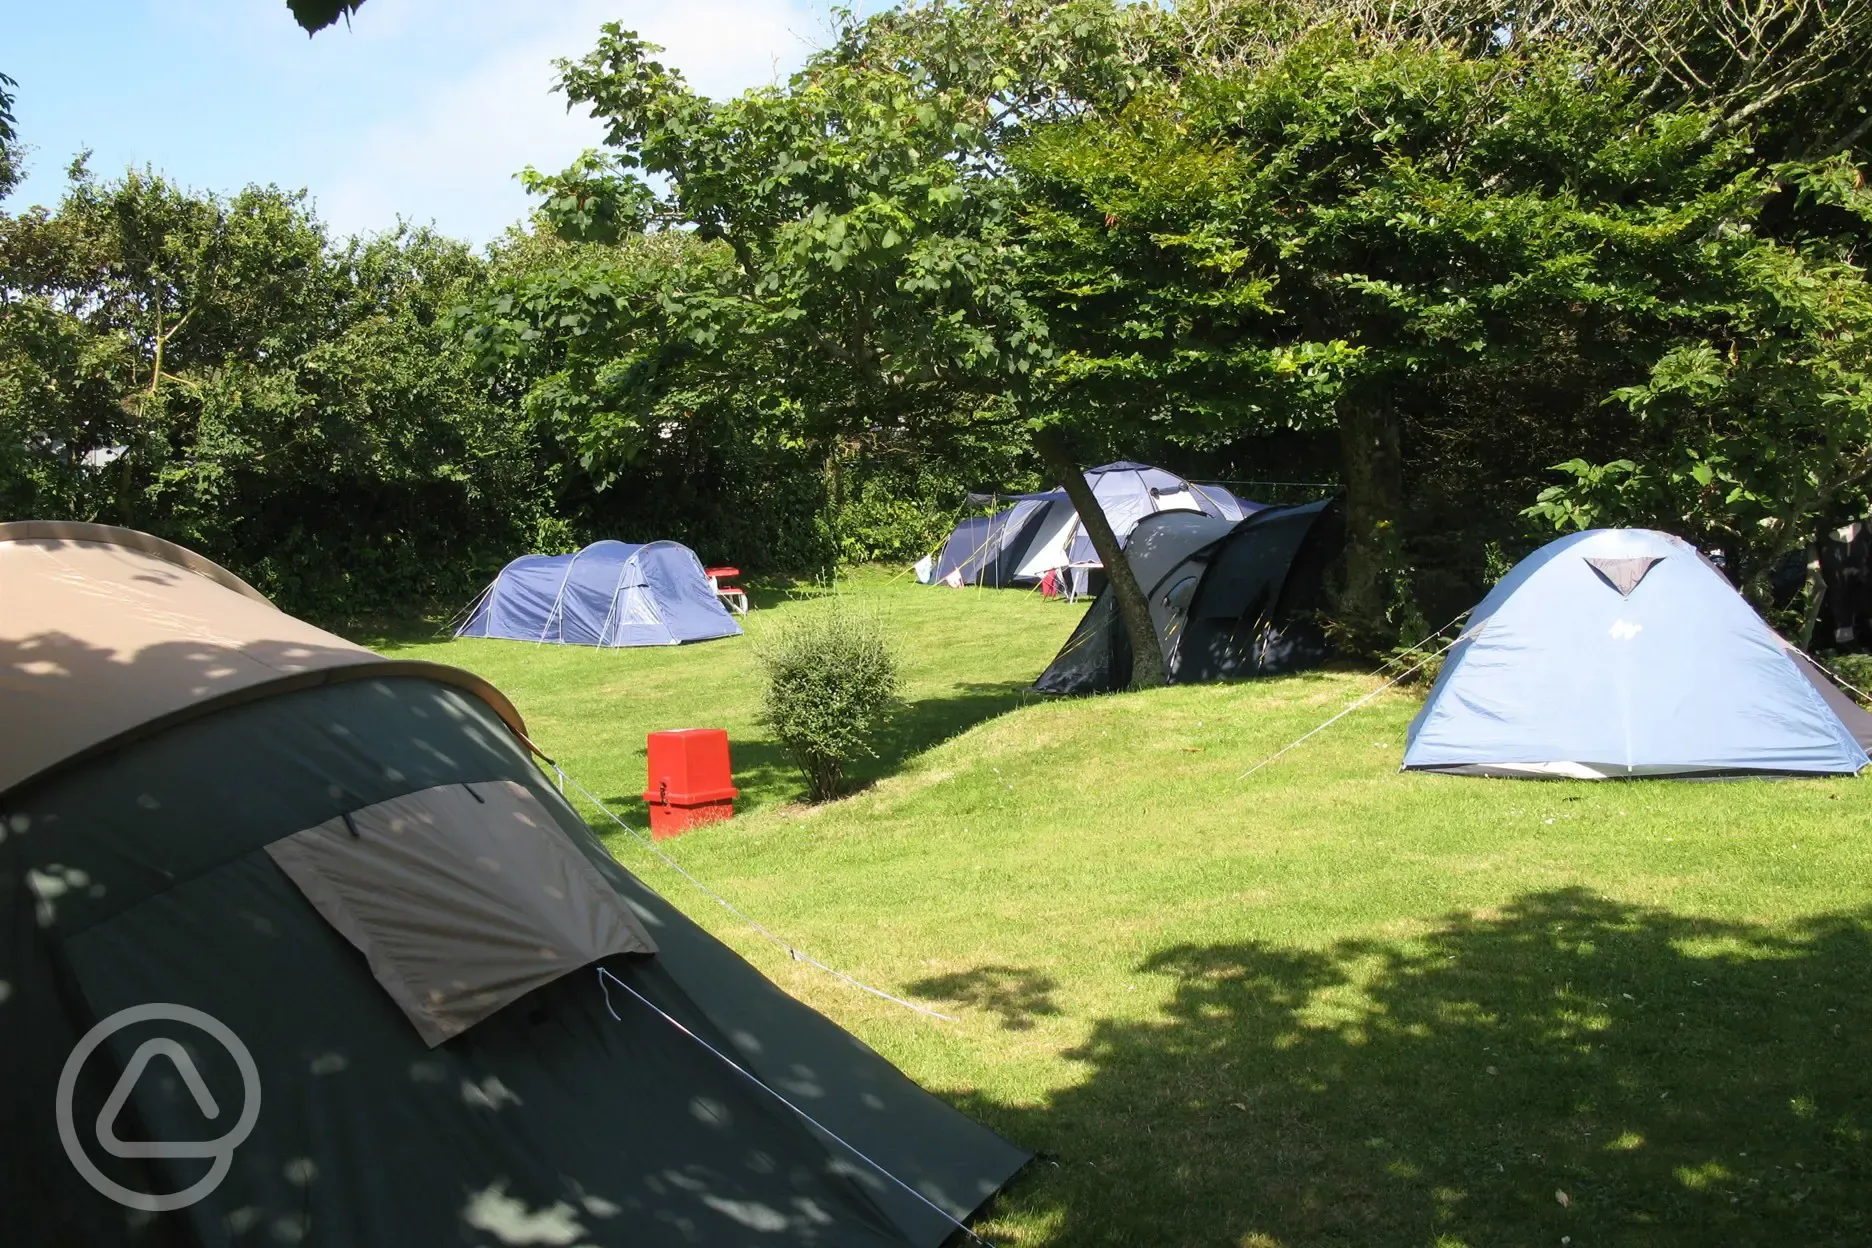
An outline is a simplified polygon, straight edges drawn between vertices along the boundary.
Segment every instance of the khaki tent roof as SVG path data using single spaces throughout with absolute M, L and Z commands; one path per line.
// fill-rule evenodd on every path
M 515 732 L 524 734 L 524 723 L 508 700 L 485 681 L 460 669 L 424 662 L 391 660 L 285 614 L 239 578 L 205 558 L 148 534 L 103 525 L 31 521 L 0 524 L 0 794 L 55 766 L 224 704 L 333 680 L 417 674 L 464 688 L 484 700 Z

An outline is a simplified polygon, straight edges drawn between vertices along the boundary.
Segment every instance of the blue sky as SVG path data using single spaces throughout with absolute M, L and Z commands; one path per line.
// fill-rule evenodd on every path
M 293 22 L 284 0 L 9 0 L 0 19 L 0 70 L 18 79 L 17 126 L 29 149 L 27 181 L 0 208 L 12 211 L 58 199 L 71 156 L 88 147 L 99 176 L 147 164 L 190 187 L 228 192 L 254 181 L 310 191 L 320 217 L 338 234 L 390 228 L 400 215 L 481 244 L 524 215 L 528 201 L 511 176 L 526 164 L 554 170 L 600 138 L 597 125 L 550 92 L 552 58 L 589 51 L 601 23 L 613 19 L 670 49 L 664 57 L 707 94 L 724 95 L 782 78 L 830 36 L 829 2 L 813 0 L 367 0 L 347 30 L 342 24 L 309 40 Z

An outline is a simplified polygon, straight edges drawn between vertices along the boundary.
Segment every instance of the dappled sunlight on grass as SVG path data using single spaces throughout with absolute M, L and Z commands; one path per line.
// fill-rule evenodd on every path
M 852 592 L 882 610 L 911 659 L 912 725 L 880 751 L 871 789 L 818 810 L 791 804 L 800 785 L 754 724 L 756 689 L 742 643 L 608 655 L 461 643 L 417 649 L 480 670 L 512 693 L 542 742 L 608 797 L 640 786 L 644 729 L 725 725 L 734 739 L 743 815 L 669 845 L 683 863 L 787 938 L 860 978 L 957 1016 L 936 1022 L 866 996 L 772 950 L 619 835 L 608 839 L 621 859 L 790 991 L 852 1029 L 924 1084 L 1044 1156 L 998 1205 L 982 1229 L 1005 1245 L 1367 1245 L 1872 1243 L 1872 931 L 1872 781 L 1531 783 L 1398 773 L 1415 697 L 1386 694 L 1245 780 L 1236 777 L 1379 684 L 1356 670 L 1069 702 L 1038 701 L 1019 692 L 1072 626 L 1073 610 L 1021 595 L 868 582 Z M 750 617 L 755 630 L 784 618 L 785 605 Z

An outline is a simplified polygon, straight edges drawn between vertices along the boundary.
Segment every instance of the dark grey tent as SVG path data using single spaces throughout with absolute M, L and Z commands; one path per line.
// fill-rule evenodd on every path
M 1299 506 L 1265 508 L 1235 522 L 1191 512 L 1163 512 L 1144 517 L 1133 531 L 1125 553 L 1147 598 L 1163 651 L 1167 680 L 1178 684 L 1278 675 L 1315 666 L 1327 655 L 1327 643 L 1312 615 L 1321 604 L 1325 569 L 1343 542 L 1343 524 L 1338 506 L 1329 500 Z M 1064 647 L 1034 685 L 1043 693 L 1080 694 L 1120 690 L 1129 683 L 1132 655 L 1109 586 L 1099 594 Z
M 437 665 L 387 660 L 282 614 L 227 572 L 154 539 L 96 526 L 0 526 L 0 895 L 1 1201 L 8 1245 L 632 1245 L 938 1245 L 1028 1158 L 923 1091 L 855 1038 L 793 1000 L 614 862 L 528 756 L 512 705 L 474 676 Z M 87 1032 L 149 1006 L 180 1006 L 217 1020 L 251 1055 L 251 1072 L 214 1033 L 160 1018 L 128 1022 L 85 1054 Z M 187 1208 L 139 1213 L 104 1194 L 109 1184 L 143 1197 L 207 1188 Z M 725 1056 L 814 1118 L 817 1129 L 722 1060 Z M 79 1151 L 60 1143 L 61 1091 Z M 216 1153 L 238 1124 L 249 1133 Z
M 1824 593 L 1810 645 L 1819 649 L 1847 649 L 1872 645 L 1872 522 L 1860 522 L 1841 527 L 1818 545 Z M 1798 576 L 1804 580 L 1805 567 L 1798 568 Z

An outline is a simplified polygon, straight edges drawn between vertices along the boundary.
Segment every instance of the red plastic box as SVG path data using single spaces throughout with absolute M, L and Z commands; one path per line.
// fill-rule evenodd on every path
M 648 781 L 643 797 L 649 808 L 652 839 L 660 840 L 677 836 L 690 828 L 731 818 L 738 790 L 733 786 L 726 730 L 705 728 L 651 732 L 647 738 Z

